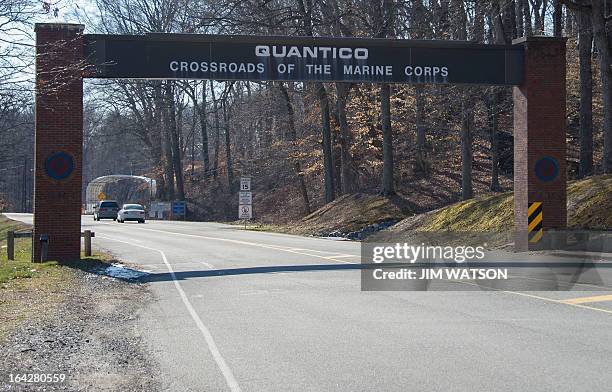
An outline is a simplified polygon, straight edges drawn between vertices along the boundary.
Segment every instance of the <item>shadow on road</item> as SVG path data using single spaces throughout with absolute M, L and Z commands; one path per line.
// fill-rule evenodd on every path
M 174 276 L 170 273 L 157 273 L 149 274 L 140 280 L 146 282 L 172 281 L 174 279 L 179 280 L 183 280 L 191 278 L 212 277 L 238 275 L 276 273 L 290 272 L 313 271 L 342 270 L 361 270 L 365 265 L 357 264 L 316 264 L 314 265 L 300 265 L 270 266 L 239 268 L 207 270 L 183 271 L 174 272 Z

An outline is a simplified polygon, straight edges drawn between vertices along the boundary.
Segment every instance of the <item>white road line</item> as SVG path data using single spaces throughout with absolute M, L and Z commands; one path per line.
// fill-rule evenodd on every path
M 98 237 L 127 244 L 158 252 L 161 256 L 172 278 L 174 284 L 181 297 L 184 304 L 203 336 L 208 346 L 210 352 L 222 373 L 228 386 L 232 392 L 240 392 L 241 389 L 231 370 L 222 356 L 209 330 L 203 322 L 193 307 L 181 286 L 164 252 L 160 250 L 109 237 L 102 235 Z
M 571 306 L 586 309 L 609 314 L 612 314 L 612 310 L 609 310 L 596 307 L 578 304 L 569 303 L 564 300 L 560 300 L 547 297 L 544 297 L 523 292 L 512 291 L 508 290 L 499 289 L 491 287 L 487 287 L 487 289 L 508 294 L 512 294 L 553 303 Z M 455 281 L 453 282 L 480 287 L 480 285 L 471 282 L 459 281 Z
M 291 253 L 304 255 L 338 262 L 348 264 L 360 264 L 356 263 L 339 260 L 334 259 L 335 256 L 324 256 L 316 255 L 308 253 L 300 252 L 296 251 L 291 248 L 281 248 L 277 246 L 259 243 L 223 238 L 205 236 L 192 234 L 180 233 L 162 230 L 150 229 L 144 228 L 139 229 L 142 230 L 156 232 L 167 234 L 171 234 L 181 236 L 200 238 L 218 241 L 233 243 L 243 245 L 259 247 L 281 251 Z M 319 252 L 321 251 L 306 249 L 302 249 L 311 252 Z
M 339 255 L 331 256 L 334 258 L 346 258 L 353 257 L 358 258 L 362 256 L 346 254 L 341 254 Z
M 207 262 L 200 261 L 199 263 L 203 265 L 212 270 L 213 269 L 215 269 L 214 265 L 211 264 Z

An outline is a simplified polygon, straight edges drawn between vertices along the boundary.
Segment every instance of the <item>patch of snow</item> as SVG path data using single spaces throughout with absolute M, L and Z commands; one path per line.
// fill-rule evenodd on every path
M 141 271 L 129 268 L 124 265 L 120 263 L 115 263 L 108 267 L 104 270 L 103 274 L 114 278 L 128 280 L 138 280 L 149 274 L 149 273 L 145 271 Z

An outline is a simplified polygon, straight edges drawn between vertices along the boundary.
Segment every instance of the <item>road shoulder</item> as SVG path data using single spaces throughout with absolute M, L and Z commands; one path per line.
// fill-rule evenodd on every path
M 159 371 L 136 327 L 140 311 L 153 299 L 146 284 L 119 280 L 92 272 L 87 268 L 56 267 L 57 271 L 48 272 L 56 276 L 47 276 L 43 286 L 39 276 L 32 279 L 18 279 L 4 284 L 0 291 L 0 307 L 3 319 L 12 320 L 12 326 L 0 342 L 0 363 L 4 373 L 0 373 L 0 390 L 60 390 L 83 391 L 87 390 L 106 391 L 155 391 L 159 389 Z M 10 371 L 16 374 L 43 373 L 66 374 L 66 383 L 17 385 L 10 382 Z

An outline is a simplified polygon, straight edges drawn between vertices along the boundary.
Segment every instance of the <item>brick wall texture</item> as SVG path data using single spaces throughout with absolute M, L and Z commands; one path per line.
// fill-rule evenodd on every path
M 516 43 L 525 46 L 525 77 L 523 85 L 514 88 L 514 165 L 515 225 L 517 248 L 524 251 L 527 247 L 527 212 L 529 203 L 539 201 L 543 203 L 543 229 L 565 229 L 567 224 L 566 189 L 566 71 L 565 40 L 560 38 L 533 37 Z M 550 157 L 557 162 L 558 174 L 553 180 L 536 176 L 536 163 L 545 157 L 550 164 Z M 544 165 L 544 169 L 550 169 L 550 165 Z M 551 170 L 544 170 L 546 175 Z
M 48 259 L 60 261 L 76 260 L 80 258 L 82 158 L 83 142 L 83 88 L 82 77 L 83 49 L 82 26 L 61 24 L 36 24 L 36 72 L 35 177 L 33 255 L 35 261 L 40 260 L 40 236 L 44 234 L 49 235 Z M 72 174 L 68 178 L 57 180 L 52 178 L 45 172 L 45 162 L 51 155 L 63 152 L 74 159 L 74 168 Z

